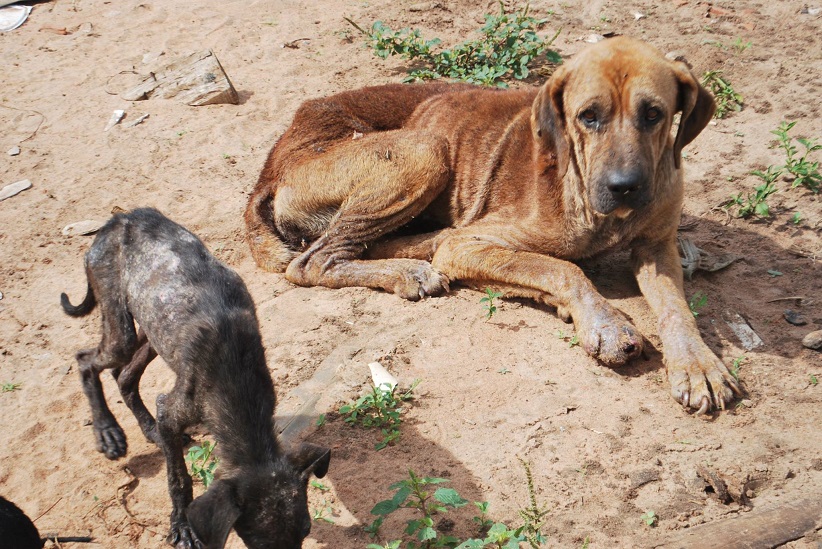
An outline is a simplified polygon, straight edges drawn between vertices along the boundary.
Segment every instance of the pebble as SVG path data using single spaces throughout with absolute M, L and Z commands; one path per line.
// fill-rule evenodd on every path
M 12 148 L 7 151 L 8 155 L 11 156 L 15 156 L 19 155 L 21 151 L 19 147 L 17 146 L 13 146 Z
M 21 192 L 31 187 L 32 185 L 30 180 L 26 179 L 6 186 L 0 189 L 0 202 L 8 198 L 12 197 Z
M 65 236 L 69 236 L 88 235 L 97 232 L 107 221 L 87 220 L 86 220 L 66 225 L 62 230 L 62 234 Z
M 783 315 L 786 321 L 791 324 L 797 326 L 801 326 L 807 324 L 807 320 L 803 317 L 801 313 L 789 309 L 784 311 Z
M 812 332 L 811 332 L 804 337 L 802 341 L 803 346 L 810 349 L 818 350 L 822 350 L 822 330 L 817 330 Z

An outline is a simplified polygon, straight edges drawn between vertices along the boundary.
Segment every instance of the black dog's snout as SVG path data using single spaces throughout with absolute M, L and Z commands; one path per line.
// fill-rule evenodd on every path
M 606 184 L 607 189 L 617 198 L 628 195 L 640 189 L 643 185 L 643 175 L 637 170 L 612 171 L 608 176 Z

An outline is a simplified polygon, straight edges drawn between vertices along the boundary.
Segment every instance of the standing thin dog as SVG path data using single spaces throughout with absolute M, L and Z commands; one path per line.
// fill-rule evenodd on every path
M 214 258 L 196 236 L 153 209 L 138 209 L 126 214 L 116 214 L 99 232 L 85 258 L 88 292 L 81 305 L 72 306 L 66 294 L 60 295 L 64 311 L 71 316 L 88 315 L 99 302 L 104 333 L 97 348 L 78 351 L 77 356 L 84 391 L 91 405 L 97 448 L 112 460 L 126 455 L 126 436 L 107 406 L 99 376 L 104 369 L 111 369 L 126 405 L 132 410 L 145 436 L 160 446 L 166 458 L 168 485 L 173 507 L 168 541 L 180 549 L 222 548 L 232 526 L 250 549 L 299 549 L 311 526 L 306 493 L 309 475 L 324 476 L 329 466 L 330 450 L 305 443 L 294 454 L 285 454 L 276 439 L 274 425 L 275 392 L 266 362 L 253 301 L 241 277 Z M 217 478 L 203 495 L 192 502 L 192 483 L 183 458 L 184 429 L 202 422 L 216 438 L 220 461 Z M 158 397 L 156 422 L 140 398 L 138 384 L 144 369 L 159 354 L 178 376 L 173 390 Z

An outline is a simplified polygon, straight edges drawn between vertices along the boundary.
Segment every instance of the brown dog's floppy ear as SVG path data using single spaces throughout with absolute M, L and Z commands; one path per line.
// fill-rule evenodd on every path
M 563 106 L 563 93 L 569 70 L 562 66 L 557 68 L 551 77 L 540 89 L 532 105 L 531 126 L 533 137 L 538 144 L 540 156 L 555 158 L 557 172 L 558 177 L 562 177 L 567 169 L 569 160 L 569 145 L 566 133 Z
M 327 472 L 330 463 L 331 453 L 330 449 L 320 446 L 308 443 L 303 443 L 290 457 L 293 464 L 301 471 L 304 478 L 308 478 L 312 473 L 318 478 L 324 477 Z
M 716 105 L 712 95 L 703 87 L 699 83 L 685 63 L 677 61 L 673 63 L 674 72 L 679 82 L 679 91 L 678 108 L 681 112 L 681 116 L 673 150 L 675 167 L 679 170 L 681 163 L 681 153 L 683 148 L 694 139 L 707 125 L 715 111 Z
M 201 543 L 204 549 L 223 549 L 230 531 L 241 512 L 237 504 L 232 485 L 228 482 L 223 480 L 214 480 L 205 493 L 193 501 L 186 510 L 186 516 L 192 531 Z

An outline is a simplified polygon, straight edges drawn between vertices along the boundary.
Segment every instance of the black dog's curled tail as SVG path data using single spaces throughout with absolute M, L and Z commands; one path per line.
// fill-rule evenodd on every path
M 96 305 L 96 300 L 90 283 L 88 286 L 87 293 L 82 303 L 76 306 L 72 305 L 66 293 L 61 293 L 61 304 L 65 313 L 73 317 L 78 317 L 88 315 L 93 310 Z

